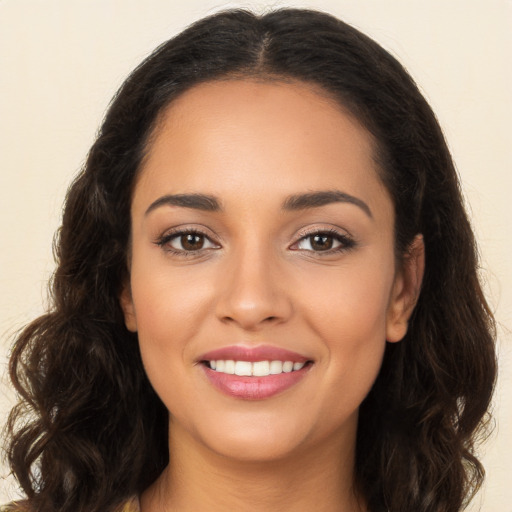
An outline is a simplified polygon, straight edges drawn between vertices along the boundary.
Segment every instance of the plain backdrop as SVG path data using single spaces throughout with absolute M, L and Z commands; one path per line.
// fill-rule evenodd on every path
M 310 7 L 328 11 L 361 29 L 399 58 L 419 84 L 437 114 L 447 138 L 462 180 L 464 192 L 480 245 L 482 270 L 487 296 L 499 322 L 500 376 L 494 403 L 496 427 L 492 438 L 481 450 L 489 478 L 470 511 L 512 512 L 512 482 L 509 469 L 512 458 L 512 275 L 509 260 L 512 253 L 511 202 L 512 178 L 511 133 L 512 105 L 512 0 L 350 0 L 225 2 L 209 0 L 0 0 L 0 376 L 0 419 L 3 424 L 14 399 L 6 378 L 6 365 L 13 332 L 44 310 L 47 280 L 53 269 L 51 241 L 60 221 L 61 207 L 68 183 L 81 166 L 110 99 L 128 72 L 159 44 L 199 18 L 227 7 L 248 7 L 260 12 L 280 6 Z M 17 496 L 16 489 L 5 465 L 0 465 L 0 504 Z

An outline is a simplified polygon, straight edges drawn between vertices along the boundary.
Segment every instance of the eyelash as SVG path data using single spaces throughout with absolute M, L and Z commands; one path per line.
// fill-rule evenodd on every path
M 332 228 L 330 229 L 318 229 L 300 233 L 299 238 L 292 246 L 296 246 L 307 239 L 311 239 L 316 236 L 323 236 L 331 238 L 340 244 L 338 247 L 333 248 L 321 251 L 314 251 L 306 249 L 292 249 L 295 250 L 308 252 L 312 252 L 317 256 L 326 256 L 349 251 L 356 247 L 356 241 L 348 235 L 340 233 Z
M 317 256 L 331 255 L 348 251 L 356 246 L 356 241 L 349 236 L 340 233 L 334 229 L 325 230 L 319 229 L 299 234 L 300 238 L 290 247 L 296 246 L 307 239 L 311 239 L 315 236 L 323 236 L 331 238 L 341 245 L 337 247 L 321 251 L 317 251 L 306 249 L 301 249 L 297 248 L 292 250 L 309 252 L 313 253 Z M 193 228 L 181 229 L 167 233 L 156 240 L 155 244 L 162 248 L 167 252 L 184 257 L 193 256 L 199 254 L 200 252 L 209 250 L 212 248 L 203 248 L 196 250 L 177 249 L 171 246 L 170 242 L 180 237 L 187 235 L 195 235 L 203 237 L 213 245 L 219 245 L 211 240 L 210 236 L 200 230 Z
M 186 235 L 196 235 L 204 238 L 214 245 L 219 245 L 214 243 L 208 235 L 200 230 L 193 228 L 188 228 L 184 229 L 179 229 L 162 235 L 155 243 L 167 252 L 180 256 L 187 257 L 196 255 L 202 251 L 208 250 L 203 248 L 195 250 L 176 249 L 169 244 L 174 240 Z

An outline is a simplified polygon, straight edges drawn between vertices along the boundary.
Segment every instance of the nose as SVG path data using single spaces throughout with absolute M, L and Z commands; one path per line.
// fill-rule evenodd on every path
M 292 301 L 286 290 L 286 280 L 285 273 L 276 261 L 276 257 L 268 253 L 264 254 L 262 250 L 252 250 L 248 249 L 240 252 L 230 260 L 229 267 L 221 280 L 218 290 L 216 309 L 217 317 L 224 323 L 234 324 L 247 331 L 256 331 L 270 324 L 279 324 L 288 321 L 293 312 Z

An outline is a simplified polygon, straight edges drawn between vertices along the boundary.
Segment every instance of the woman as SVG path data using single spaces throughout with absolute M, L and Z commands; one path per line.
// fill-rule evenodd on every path
M 53 282 L 53 311 L 30 324 L 18 338 L 11 361 L 11 378 L 25 402 L 11 413 L 10 463 L 28 498 L 25 508 L 44 511 L 203 510 L 442 511 L 460 511 L 480 484 L 484 474 L 472 445 L 484 422 L 495 379 L 493 320 L 478 283 L 476 250 L 450 154 L 432 111 L 400 64 L 368 37 L 324 13 L 289 9 L 258 17 L 246 11 L 230 11 L 202 20 L 160 47 L 131 74 L 113 101 L 85 167 L 69 190 L 57 246 L 58 266 Z M 36 413 L 28 422 L 22 412 Z

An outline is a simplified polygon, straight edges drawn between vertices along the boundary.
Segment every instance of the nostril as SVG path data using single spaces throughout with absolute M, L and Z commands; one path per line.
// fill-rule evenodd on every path
M 215 313 L 218 319 L 225 324 L 236 324 L 245 329 L 251 330 L 260 328 L 264 325 L 274 325 L 287 320 L 291 317 L 293 309 L 289 300 L 284 294 L 278 295 L 274 294 L 266 296 L 249 295 L 250 289 L 245 289 L 245 292 L 240 291 L 229 293 L 220 297 L 216 307 Z

